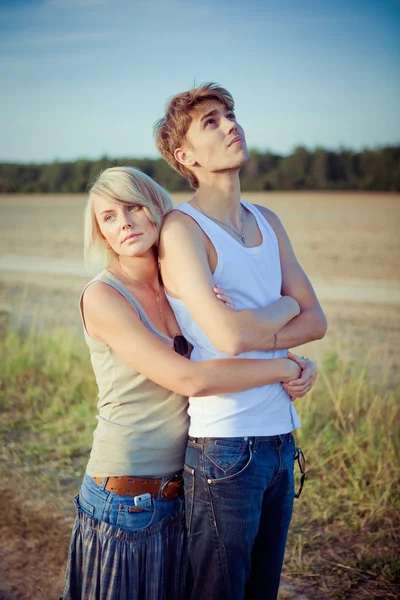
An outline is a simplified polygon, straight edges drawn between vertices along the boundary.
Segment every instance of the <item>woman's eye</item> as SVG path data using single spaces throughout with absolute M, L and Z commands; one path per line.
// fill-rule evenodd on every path
M 114 215 L 108 215 L 105 217 L 105 221 L 108 222 L 109 222 L 114 219 Z
M 130 205 L 132 206 L 128 206 L 128 211 L 130 212 L 134 212 L 140 210 L 141 207 L 138 205 Z

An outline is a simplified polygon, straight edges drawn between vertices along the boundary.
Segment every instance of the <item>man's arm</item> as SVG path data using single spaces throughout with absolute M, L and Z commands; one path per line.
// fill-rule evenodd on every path
M 227 307 L 216 298 L 213 292 L 214 281 L 209 264 L 207 252 L 207 236 L 190 216 L 175 211 L 166 217 L 161 233 L 159 247 L 159 256 L 164 284 L 169 294 L 182 300 L 192 316 L 207 335 L 216 348 L 229 355 L 237 355 L 249 350 L 273 347 L 273 334 L 280 330 L 299 313 L 298 302 L 289 297 L 283 297 L 274 303 L 262 309 L 235 311 Z
M 311 284 L 307 276 L 300 265 L 295 255 L 289 238 L 278 216 L 265 207 L 257 206 L 273 228 L 278 238 L 282 272 L 282 295 L 287 295 L 295 299 L 300 307 L 300 314 L 285 325 L 278 332 L 278 348 L 292 348 L 324 337 L 327 329 L 327 321 Z M 269 348 L 273 343 L 273 336 L 269 341 Z

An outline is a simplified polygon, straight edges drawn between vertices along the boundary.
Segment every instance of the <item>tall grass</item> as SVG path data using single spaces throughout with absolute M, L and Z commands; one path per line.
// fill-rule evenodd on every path
M 393 591 L 400 579 L 400 560 L 398 554 L 400 535 L 400 497 L 400 440 L 399 436 L 400 412 L 400 389 L 397 370 L 385 366 L 384 356 L 379 376 L 370 377 L 371 366 L 367 356 L 363 364 L 342 360 L 337 353 L 325 357 L 321 365 L 319 378 L 312 392 L 298 404 L 303 426 L 296 437 L 307 457 L 308 476 L 303 494 L 296 504 L 287 553 L 286 573 L 304 584 L 307 579 L 317 576 L 321 591 L 333 598 L 396 598 L 398 593 Z
M 1 439 L 0 460 L 16 469 L 20 468 L 40 472 L 42 467 L 48 475 L 52 469 L 67 476 L 80 476 L 90 448 L 92 433 L 95 423 L 96 388 L 86 347 L 71 333 L 61 330 L 49 335 L 33 328 L 27 333 L 23 334 L 11 329 L 5 331 L 1 346 L 0 377 L 0 433 Z
M 400 563 L 397 552 L 399 537 L 399 461 L 400 449 L 399 436 L 400 398 L 398 372 L 383 366 L 371 376 L 368 358 L 362 364 L 341 360 L 339 352 L 325 357 L 321 364 L 319 377 L 313 390 L 306 398 L 297 402 L 303 426 L 295 435 L 306 456 L 308 472 L 305 488 L 300 499 L 295 501 L 294 517 L 289 537 L 284 573 L 300 588 L 307 588 L 329 598 L 396 598 L 399 590 Z M 61 330 L 50 335 L 36 330 L 24 334 L 6 329 L 3 333 L 0 352 L 0 459 L 2 473 L 35 473 L 35 484 L 62 477 L 81 478 L 88 457 L 95 420 L 97 393 L 86 347 L 75 335 Z

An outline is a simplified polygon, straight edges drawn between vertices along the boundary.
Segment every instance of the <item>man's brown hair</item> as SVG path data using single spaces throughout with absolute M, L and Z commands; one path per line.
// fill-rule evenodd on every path
M 166 106 L 165 115 L 155 123 L 154 130 L 157 148 L 166 161 L 177 171 L 188 180 L 192 187 L 197 190 L 198 184 L 197 178 L 191 171 L 176 160 L 174 153 L 184 140 L 192 120 L 193 114 L 198 106 L 202 103 L 209 101 L 218 101 L 229 110 L 234 110 L 234 102 L 232 96 L 227 90 L 215 83 L 205 83 L 188 91 L 176 95 L 170 99 Z

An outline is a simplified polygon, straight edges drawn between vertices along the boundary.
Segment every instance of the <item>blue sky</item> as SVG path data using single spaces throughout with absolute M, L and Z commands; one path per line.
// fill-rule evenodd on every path
M 217 81 L 234 95 L 238 120 L 245 130 L 249 146 L 284 153 L 290 152 L 296 145 L 361 148 L 400 143 L 400 0 L 14 0 L 0 0 L 0 160 L 29 161 L 49 161 L 55 159 L 95 158 L 105 154 L 113 157 L 157 155 L 152 133 L 153 123 L 162 113 L 167 98 L 192 86 L 194 82 Z

